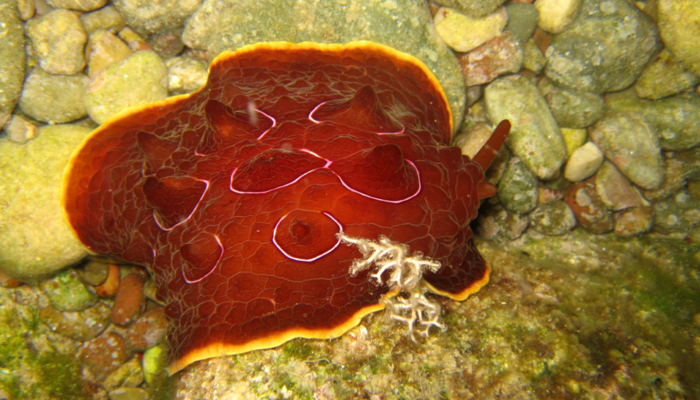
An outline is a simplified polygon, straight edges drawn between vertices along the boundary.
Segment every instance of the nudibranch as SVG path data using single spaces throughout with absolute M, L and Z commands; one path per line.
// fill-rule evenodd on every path
M 484 181 L 484 172 L 508 133 L 509 123 L 501 123 L 487 144 L 472 160 L 450 145 L 453 119 L 446 98 L 435 76 L 415 57 L 374 42 L 339 44 L 264 42 L 221 54 L 211 65 L 207 84 L 198 91 L 120 113 L 95 130 L 73 154 L 64 177 L 63 208 L 71 228 L 90 252 L 145 266 L 153 277 L 170 323 L 171 373 L 197 360 L 277 346 L 293 338 L 335 338 L 358 324 L 362 317 L 385 307 L 383 300 L 397 292 L 381 278 L 397 271 L 357 267 L 373 263 L 368 244 L 388 244 L 438 268 L 427 268 L 422 278 L 430 291 L 462 301 L 488 283 L 489 268 L 474 246 L 469 222 L 476 217 L 480 200 L 495 194 L 495 186 Z

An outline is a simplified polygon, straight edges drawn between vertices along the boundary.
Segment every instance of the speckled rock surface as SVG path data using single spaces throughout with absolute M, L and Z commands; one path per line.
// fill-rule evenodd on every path
M 112 65 L 92 81 L 85 96 L 85 101 L 88 113 L 92 119 L 99 123 L 103 123 L 111 116 L 127 108 L 141 105 L 167 98 L 167 68 L 158 55 L 150 51 L 141 51 L 133 54 L 120 63 Z
M 87 113 L 84 102 L 84 97 L 87 84 L 87 77 L 81 74 L 75 75 L 56 75 L 48 74 L 40 68 L 35 68 L 26 78 L 19 102 L 19 107 L 26 115 L 39 121 L 51 123 L 67 123 L 85 117 Z
M 160 1 L 140 0 L 114 0 L 113 4 L 119 11 L 127 24 L 141 34 L 147 36 L 175 32 L 181 30 L 186 20 L 201 4 L 203 0 L 164 0 Z
M 244 13 L 240 12 L 239 2 L 234 0 L 206 0 L 187 22 L 183 36 L 184 43 L 190 47 L 207 51 L 210 59 L 225 50 L 230 50 L 261 41 L 286 41 L 297 42 L 308 41 L 340 43 L 356 40 L 372 40 L 416 56 L 435 74 L 442 85 L 450 102 L 455 130 L 463 118 L 465 101 L 464 83 L 456 57 L 435 31 L 427 3 L 413 0 L 350 0 L 342 2 L 318 2 L 311 0 L 261 0 L 248 3 Z
M 184 57 L 177 57 L 166 60 L 166 65 L 168 69 L 168 89 L 171 94 L 183 94 L 192 92 L 199 89 L 206 83 L 208 71 L 208 66 L 206 62 Z
M 700 3 L 695 0 L 658 0 L 658 10 L 659 30 L 662 38 L 665 44 L 669 49 L 685 66 L 696 74 L 700 75 L 700 43 L 697 39 L 700 35 Z
M 565 192 L 564 200 L 572 211 L 576 218 L 579 225 L 590 232 L 597 233 L 604 233 L 613 230 L 613 216 L 611 212 L 603 202 L 597 192 L 594 178 L 589 180 L 569 186 Z
M 0 139 L 0 198 L 5 199 L 0 206 L 0 269 L 15 278 L 31 280 L 48 276 L 82 259 L 87 254 L 66 223 L 61 212 L 60 195 L 63 170 L 71 153 L 82 141 L 92 129 L 74 125 L 54 125 L 40 128 L 38 137 L 24 145 L 19 145 Z
M 506 142 L 509 148 L 516 156 L 520 157 L 537 176 L 542 179 L 548 179 L 557 174 L 560 167 L 566 160 L 566 147 L 558 126 L 551 113 L 543 97 L 535 85 L 527 78 L 517 75 L 513 75 L 497 79 L 487 86 L 484 96 L 489 118 L 494 124 L 504 119 L 510 120 L 513 127 Z
M 0 35 L 0 130 L 10 118 L 11 113 L 19 97 L 24 77 L 25 61 L 24 38 L 22 23 L 14 0 L 0 0 L 0 26 L 2 26 L 2 35 Z
M 614 211 L 622 210 L 633 207 L 639 207 L 646 204 L 639 192 L 617 168 L 611 163 L 606 161 L 601 167 L 595 178 L 596 184 L 596 190 L 600 198 L 604 204 Z
M 536 231 L 546 235 L 560 236 L 566 233 L 573 229 L 576 225 L 576 219 L 573 213 L 567 204 L 562 199 L 539 205 L 530 215 L 530 226 Z
M 58 274 L 50 279 L 42 281 L 40 286 L 53 306 L 60 311 L 82 311 L 93 305 L 97 299 L 96 294 L 88 289 L 84 284 L 75 270 L 69 269 Z
M 654 189 L 659 187 L 663 182 L 664 165 L 657 134 L 642 114 L 630 112 L 616 112 L 605 116 L 593 126 L 589 133 L 592 139 L 610 161 L 617 166 L 624 175 L 637 185 L 646 189 Z
M 85 65 L 84 46 L 87 40 L 87 35 L 76 13 L 65 9 L 57 9 L 44 16 L 29 20 L 26 25 L 27 35 L 31 42 L 33 51 L 39 62 L 39 66 L 46 71 L 53 74 L 73 75 L 79 73 Z
M 103 379 L 118 369 L 127 359 L 127 352 L 124 340 L 121 336 L 113 332 L 107 332 L 92 340 L 85 342 L 81 347 L 78 357 L 82 364 L 86 367 L 99 379 Z
M 505 32 L 471 51 L 458 57 L 462 68 L 467 86 L 481 85 L 492 81 L 499 76 L 511 73 L 517 72 L 521 69 L 523 61 L 523 46 L 513 33 L 509 32 Z
M 624 89 L 633 83 L 660 44 L 657 29 L 651 18 L 625 0 L 584 0 L 576 20 L 565 30 L 555 36 L 547 52 L 548 62 L 544 73 L 559 85 L 577 90 L 599 93 Z
M 509 210 L 518 213 L 525 213 L 534 209 L 537 205 L 537 179 L 531 172 L 523 161 L 516 157 L 510 160 L 498 184 L 498 189 L 497 196 L 503 206 Z

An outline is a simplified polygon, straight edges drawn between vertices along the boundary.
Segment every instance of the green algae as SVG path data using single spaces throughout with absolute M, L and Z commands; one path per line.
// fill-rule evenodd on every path
M 36 348 L 46 333 L 40 323 L 38 308 L 31 306 L 22 309 L 10 307 L 6 297 L 0 300 L 0 371 L 0 386 L 13 400 L 34 399 L 74 399 L 78 400 L 91 398 L 87 389 L 86 383 L 81 377 L 79 364 L 73 356 L 58 351 L 49 343 L 48 347 L 40 351 Z

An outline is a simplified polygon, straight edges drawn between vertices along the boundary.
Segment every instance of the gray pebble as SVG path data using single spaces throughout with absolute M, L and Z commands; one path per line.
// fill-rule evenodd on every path
M 146 0 L 114 0 L 113 4 L 119 11 L 128 25 L 140 34 L 148 37 L 181 31 L 186 19 L 201 6 L 203 0 L 162 0 L 158 1 Z
M 71 122 L 83 118 L 87 115 L 84 98 L 88 78 L 81 74 L 77 75 L 52 75 L 39 68 L 35 68 L 26 79 L 19 103 L 20 109 L 30 117 L 39 121 L 51 123 L 62 123 Z
M 532 4 L 522 3 L 514 3 L 506 6 L 506 10 L 508 15 L 508 21 L 505 29 L 511 31 L 523 43 L 527 42 L 531 37 L 537 25 L 538 19 L 538 13 L 536 9 Z
M 691 229 L 696 228 L 700 223 L 700 199 L 696 198 L 687 190 L 682 190 L 672 197 L 656 202 L 653 206 L 655 216 L 654 225 L 654 230 L 663 233 L 671 233 L 675 232 L 688 234 Z

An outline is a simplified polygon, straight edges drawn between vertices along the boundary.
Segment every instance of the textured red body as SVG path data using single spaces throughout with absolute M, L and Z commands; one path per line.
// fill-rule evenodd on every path
M 381 234 L 443 264 L 437 272 L 423 276 L 435 292 L 462 300 L 488 282 L 488 267 L 474 247 L 469 223 L 477 214 L 482 167 L 450 146 L 451 117 L 445 97 L 433 76 L 414 58 L 373 43 L 358 42 L 344 45 L 270 43 L 257 45 L 222 55 L 212 64 L 208 83 L 202 90 L 127 112 L 110 121 L 94 132 L 74 155 L 65 178 L 64 207 L 73 230 L 90 251 L 146 266 L 153 276 L 171 323 L 172 370 L 177 370 L 198 359 L 274 346 L 294 337 L 335 337 L 357 324 L 362 316 L 382 308 L 381 299 L 389 289 L 369 279 L 367 270 L 351 277 L 348 270 L 354 260 L 363 257 L 357 249 L 341 243 L 336 233 L 376 240 Z

